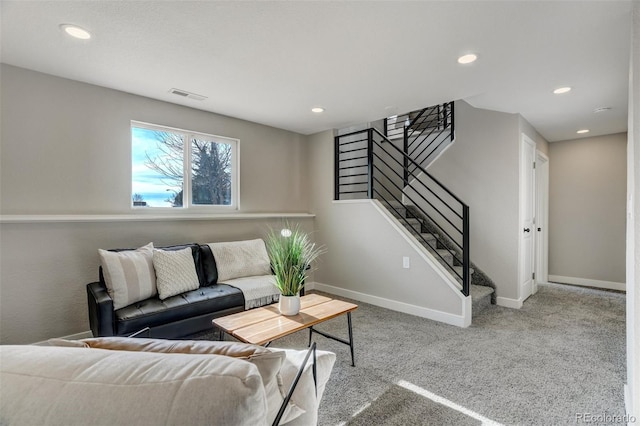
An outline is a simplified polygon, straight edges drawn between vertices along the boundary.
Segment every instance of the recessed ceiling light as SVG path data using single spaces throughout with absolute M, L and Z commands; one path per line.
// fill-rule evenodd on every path
M 315 107 L 311 109 L 312 112 L 317 113 L 321 113 L 325 111 L 325 109 L 321 107 Z
M 593 113 L 598 113 L 610 111 L 613 108 L 609 107 L 601 107 L 594 109 Z
M 86 30 L 82 28 L 75 25 L 69 24 L 61 24 L 60 27 L 63 30 L 69 35 L 76 38 L 85 40 L 91 38 L 91 34 Z
M 564 86 L 566 87 L 561 87 L 557 88 L 554 90 L 553 91 L 554 94 L 562 94 L 567 93 L 572 90 L 572 88 L 568 86 Z
M 578 134 L 584 134 L 589 132 L 591 130 L 587 129 L 581 129 L 576 132 Z
M 472 63 L 477 60 L 477 55 L 473 54 L 465 54 L 467 55 L 460 56 L 457 61 L 458 63 L 463 64 L 468 64 Z

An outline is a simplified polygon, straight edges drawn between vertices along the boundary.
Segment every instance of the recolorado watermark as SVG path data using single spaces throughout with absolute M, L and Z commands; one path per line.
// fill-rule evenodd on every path
M 601 424 L 605 423 L 616 424 L 632 424 L 637 422 L 636 417 L 632 415 L 625 414 L 621 415 L 606 413 L 584 413 L 576 413 L 575 418 L 575 423 L 596 423 Z

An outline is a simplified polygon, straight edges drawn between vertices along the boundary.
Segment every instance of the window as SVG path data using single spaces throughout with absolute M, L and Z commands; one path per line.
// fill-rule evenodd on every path
M 137 208 L 159 207 L 164 208 L 217 208 L 236 209 L 238 204 L 238 140 L 229 138 L 136 122 L 131 122 L 132 151 L 132 207 Z

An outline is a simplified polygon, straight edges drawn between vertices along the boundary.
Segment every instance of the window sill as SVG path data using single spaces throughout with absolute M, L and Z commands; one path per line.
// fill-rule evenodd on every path
M 75 223 L 108 222 L 133 222 L 156 221 L 201 221 L 224 220 L 278 219 L 283 218 L 314 218 L 316 214 L 306 213 L 239 213 L 217 214 L 157 214 L 153 215 L 149 214 L 124 214 L 100 215 L 0 215 L 0 223 L 5 224 L 38 223 Z

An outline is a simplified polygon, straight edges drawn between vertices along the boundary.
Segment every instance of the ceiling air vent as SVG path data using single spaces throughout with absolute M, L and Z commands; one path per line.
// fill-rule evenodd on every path
M 195 100 L 201 101 L 207 99 L 207 97 L 205 96 L 192 93 L 179 89 L 173 88 L 169 90 L 169 94 L 170 93 L 183 97 Z

